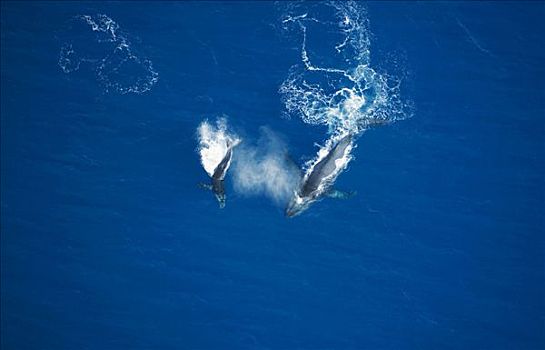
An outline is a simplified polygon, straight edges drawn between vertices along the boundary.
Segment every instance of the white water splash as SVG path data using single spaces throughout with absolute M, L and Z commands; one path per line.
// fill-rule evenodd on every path
M 198 150 L 202 166 L 211 178 L 212 177 L 216 168 L 225 156 L 229 148 L 237 145 L 242 140 L 235 134 L 228 131 L 227 124 L 227 120 L 224 118 L 219 118 L 214 125 L 205 120 L 198 127 L 197 131 L 199 143 Z
M 133 93 L 140 94 L 150 90 L 158 81 L 159 76 L 151 61 L 136 53 L 134 48 L 128 37 L 114 20 L 103 14 L 96 15 L 82 15 L 74 17 L 69 24 L 69 29 L 64 33 L 66 37 L 60 51 L 58 64 L 66 74 L 80 70 L 82 64 L 88 65 L 94 72 L 98 81 L 102 84 L 106 91 L 114 91 L 122 94 Z

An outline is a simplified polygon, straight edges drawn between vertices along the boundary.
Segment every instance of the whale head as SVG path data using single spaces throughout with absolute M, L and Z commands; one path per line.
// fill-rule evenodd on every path
M 309 206 L 313 201 L 311 198 L 307 197 L 302 197 L 297 193 L 296 193 L 287 206 L 285 212 L 286 217 L 290 217 L 288 218 L 294 217 L 300 214 L 308 208 Z

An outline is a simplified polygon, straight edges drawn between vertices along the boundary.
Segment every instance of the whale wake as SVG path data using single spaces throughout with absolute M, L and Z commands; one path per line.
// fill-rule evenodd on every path
M 336 144 L 347 135 L 351 135 L 352 140 L 345 153 L 334 162 L 335 166 L 334 172 L 323 178 L 318 190 L 318 194 L 323 194 L 330 189 L 338 176 L 348 167 L 348 163 L 353 159 L 351 152 L 355 146 L 354 139 L 373 126 L 386 125 L 411 116 L 411 104 L 401 100 L 399 92 L 401 79 L 379 72 L 371 66 L 369 22 L 365 8 L 357 2 L 330 2 L 322 3 L 306 3 L 290 4 L 287 13 L 281 18 L 285 30 L 293 30 L 301 36 L 300 63 L 293 66 L 288 77 L 279 88 L 287 113 L 297 116 L 305 123 L 311 125 L 323 125 L 327 127 L 327 139 L 314 158 L 305 164 L 303 182 L 312 174 L 316 167 L 331 151 Z M 323 40 L 329 42 L 328 49 L 324 50 Z M 295 192 L 294 201 L 301 195 Z

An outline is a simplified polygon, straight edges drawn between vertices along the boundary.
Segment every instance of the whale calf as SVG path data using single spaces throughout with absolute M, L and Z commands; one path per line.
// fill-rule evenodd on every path
M 347 198 L 354 193 L 347 193 L 331 189 L 332 184 L 340 171 L 338 161 L 347 156 L 352 147 L 352 134 L 347 134 L 339 140 L 321 160 L 316 163 L 310 172 L 302 180 L 298 190 L 294 194 L 285 211 L 286 217 L 293 217 L 300 214 L 305 210 L 314 202 L 325 196 L 336 198 Z
M 233 153 L 233 149 L 240 141 L 237 140 L 236 142 L 227 141 L 227 149 L 226 153 L 219 164 L 216 167 L 211 177 L 211 184 L 205 184 L 201 183 L 200 186 L 205 189 L 211 190 L 214 194 L 219 204 L 219 208 L 224 208 L 226 203 L 226 198 L 224 182 L 225 176 L 230 166 L 232 158 Z

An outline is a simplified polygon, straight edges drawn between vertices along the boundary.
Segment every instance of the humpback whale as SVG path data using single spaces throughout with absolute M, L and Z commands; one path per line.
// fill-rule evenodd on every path
M 227 149 L 226 153 L 219 164 L 216 167 L 211 177 L 211 184 L 205 184 L 201 183 L 200 186 L 205 189 L 211 190 L 214 194 L 219 204 L 219 208 L 225 208 L 226 198 L 224 182 L 225 176 L 230 165 L 232 160 L 233 148 L 241 141 L 234 142 L 234 143 L 228 140 L 227 143 Z
M 302 180 L 298 190 L 294 194 L 285 211 L 286 217 L 293 217 L 298 215 L 309 207 L 314 202 L 318 200 L 323 196 L 327 196 L 335 198 L 348 198 L 351 194 L 335 190 L 330 188 L 335 179 L 338 174 L 338 167 L 337 160 L 341 159 L 346 156 L 352 147 L 352 135 L 348 134 L 340 139 L 330 150 L 325 157 L 322 158 Z

